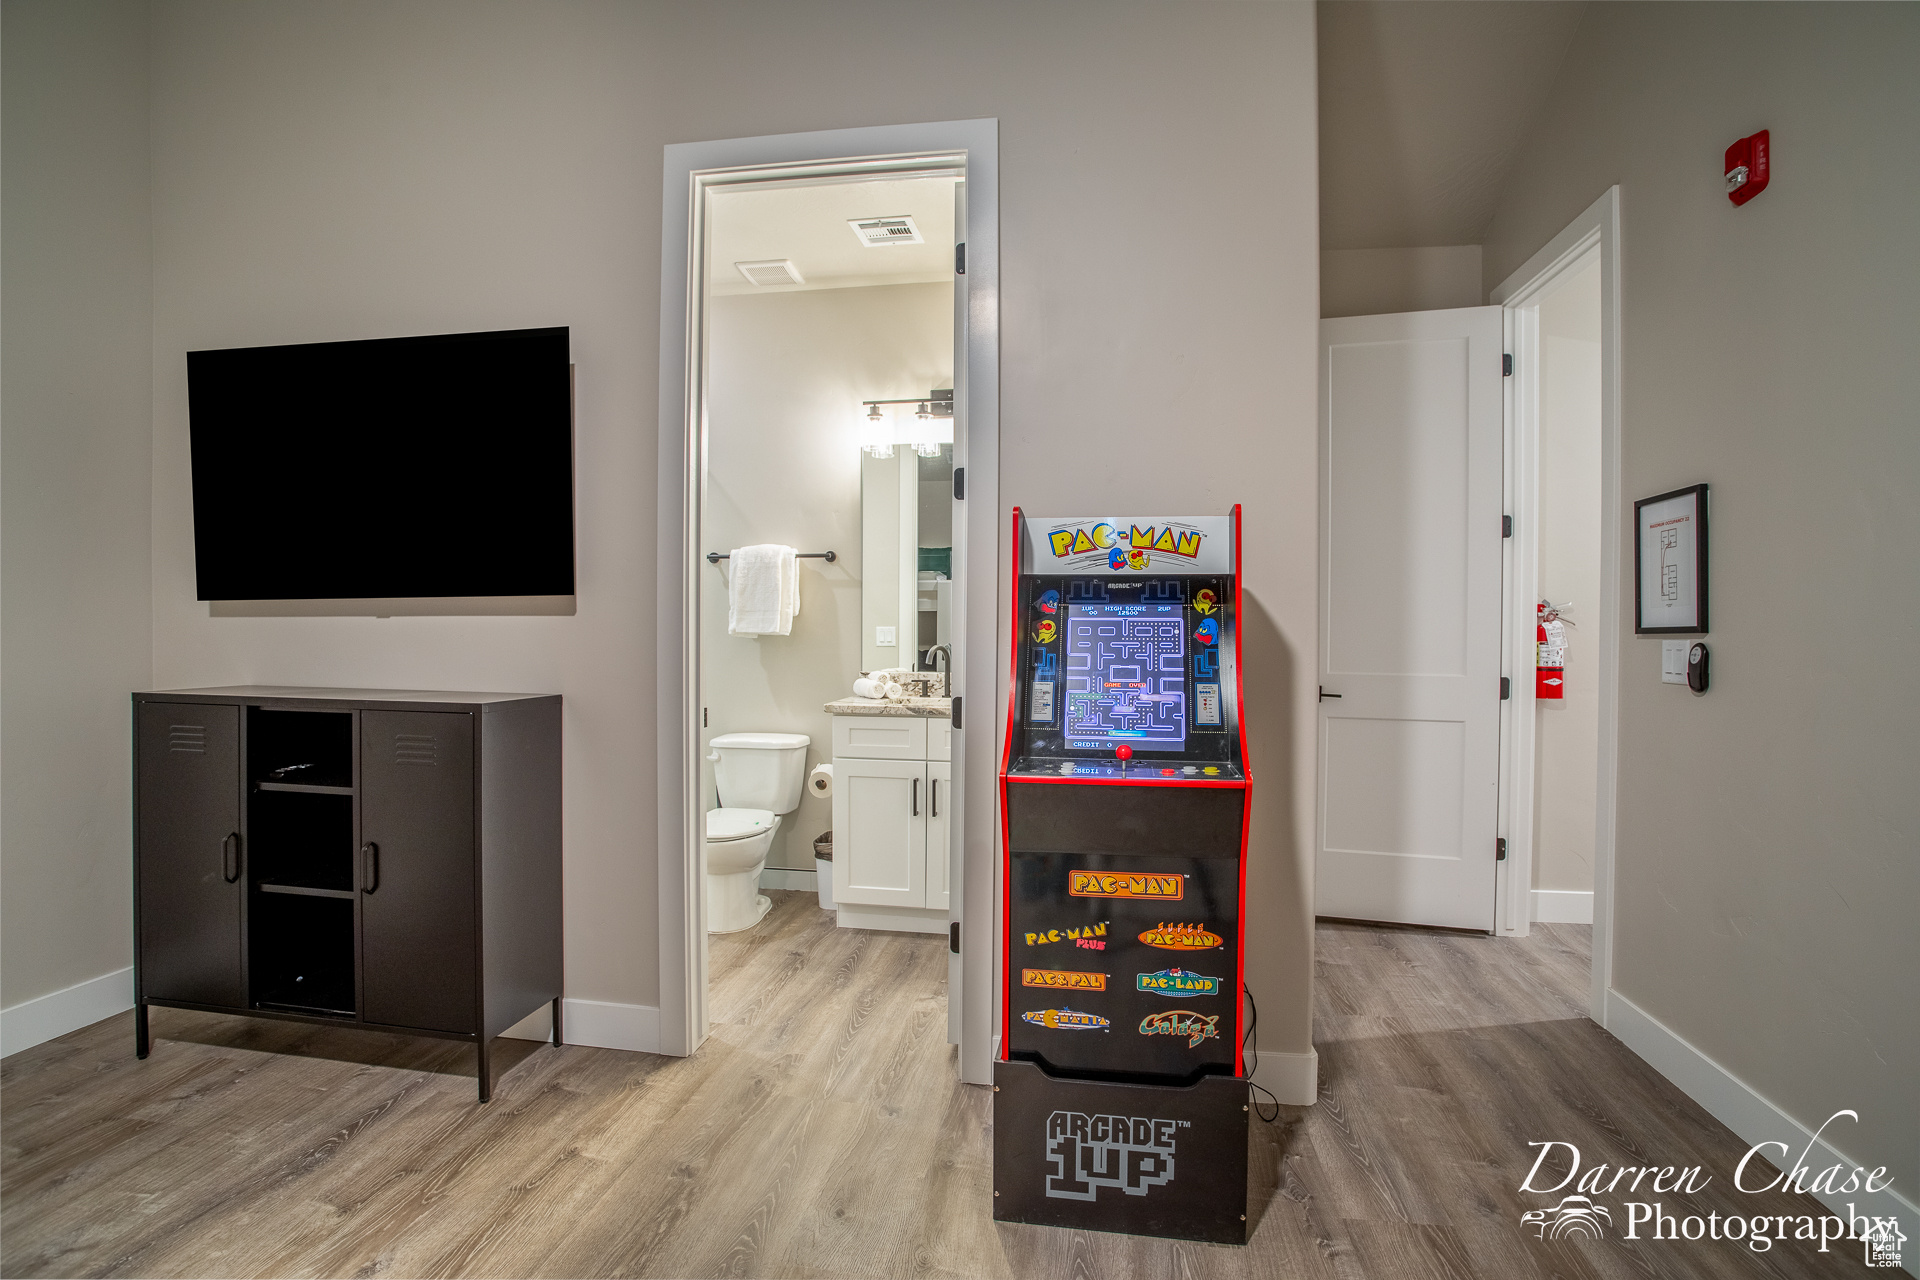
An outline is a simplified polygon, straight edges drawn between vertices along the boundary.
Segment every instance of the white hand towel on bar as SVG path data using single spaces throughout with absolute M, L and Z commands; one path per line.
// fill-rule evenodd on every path
M 729 612 L 729 634 L 745 636 L 788 635 L 799 605 L 797 555 L 794 548 L 771 543 L 732 549 L 730 553 Z

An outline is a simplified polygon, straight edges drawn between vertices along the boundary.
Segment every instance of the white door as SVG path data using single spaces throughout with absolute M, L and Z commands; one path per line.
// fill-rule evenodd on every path
M 836 903 L 921 908 L 926 904 L 927 795 L 926 762 L 840 758 L 835 761 L 833 893 Z
M 930 761 L 927 765 L 926 877 L 925 906 L 930 909 L 947 910 L 950 904 L 950 829 L 952 809 L 951 765 L 944 761 Z
M 1495 920 L 1503 495 L 1503 326 L 1499 306 L 1322 321 L 1321 328 L 1321 669 L 1316 914 L 1324 916 L 1490 930 Z

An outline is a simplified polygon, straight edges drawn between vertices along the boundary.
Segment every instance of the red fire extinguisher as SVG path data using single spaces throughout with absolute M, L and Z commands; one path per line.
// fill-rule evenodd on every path
M 1537 640 L 1536 699 L 1562 699 L 1564 686 L 1565 624 L 1559 617 L 1559 610 L 1543 599 L 1537 607 Z

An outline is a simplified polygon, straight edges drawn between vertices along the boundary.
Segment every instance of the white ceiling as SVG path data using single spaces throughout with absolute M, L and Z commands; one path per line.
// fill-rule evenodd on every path
M 766 293 L 893 284 L 951 281 L 954 267 L 954 177 L 929 177 L 899 180 L 865 181 L 789 187 L 754 187 L 713 193 L 709 229 L 709 288 L 714 295 Z M 848 224 L 850 219 L 912 215 L 925 242 L 920 245 L 864 246 Z M 791 259 L 806 283 L 755 287 L 734 266 L 735 262 Z
M 1321 248 L 1328 250 L 1480 244 L 1515 156 L 1539 114 L 1587 5 L 1536 0 L 1322 0 L 1317 9 L 1318 29 Z

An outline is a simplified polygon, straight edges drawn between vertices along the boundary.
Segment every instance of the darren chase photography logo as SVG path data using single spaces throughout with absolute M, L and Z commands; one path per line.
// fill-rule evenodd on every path
M 1826 1253 L 1839 1242 L 1859 1242 L 1869 1267 L 1899 1267 L 1905 1237 L 1897 1217 L 1862 1214 L 1849 1202 L 1845 1214 L 1690 1213 L 1685 1203 L 1669 1202 L 1668 1196 L 1693 1196 L 1711 1185 L 1715 1176 L 1702 1167 L 1589 1164 L 1578 1145 L 1563 1140 L 1527 1143 L 1538 1152 L 1517 1190 L 1555 1201 L 1522 1211 L 1521 1224 L 1541 1239 L 1606 1238 L 1611 1228 L 1627 1240 L 1717 1240 L 1737 1243 L 1756 1253 L 1768 1252 L 1780 1241 L 1805 1241 Z M 1748 1148 L 1729 1178 L 1736 1193 L 1753 1195 L 1776 1191 L 1829 1198 L 1882 1192 L 1893 1182 L 1884 1167 L 1868 1168 L 1839 1163 L 1817 1168 L 1807 1162 L 1815 1141 L 1835 1119 L 1859 1119 L 1855 1111 L 1841 1110 L 1827 1120 L 1792 1161 L 1788 1143 L 1767 1140 Z M 1604 1195 L 1618 1197 L 1613 1210 L 1595 1198 Z M 1785 1166 L 1785 1172 L 1773 1173 L 1763 1161 Z

